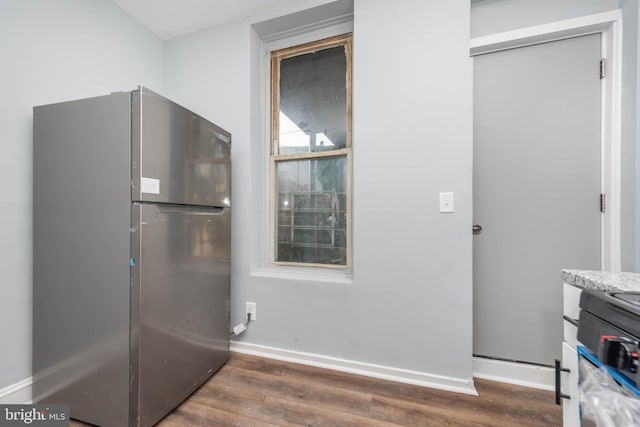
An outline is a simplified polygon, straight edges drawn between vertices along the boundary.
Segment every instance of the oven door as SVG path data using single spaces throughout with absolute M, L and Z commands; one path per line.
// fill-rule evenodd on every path
M 580 406 L 582 422 L 582 426 L 634 426 L 640 418 L 640 391 L 632 381 L 615 369 L 601 363 L 597 356 L 585 347 L 580 345 L 577 349 L 579 358 L 579 372 Z

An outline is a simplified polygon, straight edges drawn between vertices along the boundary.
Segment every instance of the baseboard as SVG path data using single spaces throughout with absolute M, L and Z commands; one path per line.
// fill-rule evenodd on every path
M 473 395 L 478 395 L 472 380 L 467 380 L 415 371 L 319 355 L 236 341 L 232 341 L 230 345 L 231 351 L 246 354 L 323 368 L 376 378 L 466 394 Z M 474 376 L 480 378 L 549 390 L 554 390 L 554 369 L 536 366 L 478 358 L 473 358 L 473 365 Z M 33 378 L 30 377 L 0 389 L 0 404 L 30 404 L 32 400 L 32 386 Z
M 393 381 L 466 394 L 473 395 L 478 395 L 472 379 L 467 380 L 402 369 L 320 355 L 300 352 L 237 341 L 232 341 L 230 347 L 231 351 L 246 354 L 328 369 Z
M 473 372 L 474 377 L 484 379 L 546 390 L 555 390 L 555 373 L 553 368 L 529 364 L 474 357 L 473 360 Z
M 30 404 L 32 401 L 32 376 L 23 380 L 0 389 L 0 404 Z

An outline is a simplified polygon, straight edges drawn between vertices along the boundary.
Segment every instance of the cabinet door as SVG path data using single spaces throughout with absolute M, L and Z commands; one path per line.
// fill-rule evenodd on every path
M 577 336 L 577 325 L 580 310 L 579 306 L 580 296 L 583 289 L 564 283 L 563 286 L 563 314 L 565 317 L 563 321 L 564 330 L 563 333 L 564 340 L 574 348 L 578 345 Z
M 565 342 L 562 343 L 562 367 L 569 369 L 569 372 L 562 372 L 561 385 L 561 392 L 571 397 L 569 399 L 562 399 L 563 411 L 563 427 L 580 427 L 579 397 L 578 382 L 578 357 L 576 349 Z

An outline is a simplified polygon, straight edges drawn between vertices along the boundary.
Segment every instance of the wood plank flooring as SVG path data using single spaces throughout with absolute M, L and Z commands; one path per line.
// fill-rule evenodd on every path
M 472 396 L 442 391 L 257 357 L 232 353 L 229 362 L 194 394 L 159 423 L 159 427 L 205 426 L 442 426 L 509 426 L 562 426 L 561 407 L 554 405 L 554 393 L 477 379 L 475 383 L 480 396 Z

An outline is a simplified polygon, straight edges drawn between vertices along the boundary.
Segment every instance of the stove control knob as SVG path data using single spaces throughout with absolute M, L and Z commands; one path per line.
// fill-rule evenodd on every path
M 603 336 L 600 345 L 599 357 L 602 363 L 620 370 L 625 370 L 629 369 L 632 372 L 636 371 L 638 367 L 638 361 L 637 344 L 633 341 L 624 337 L 610 336 Z

